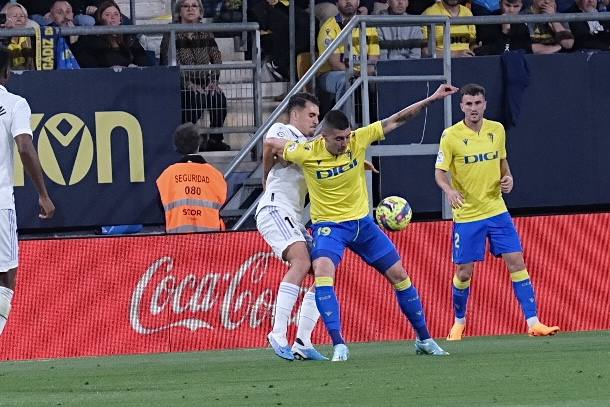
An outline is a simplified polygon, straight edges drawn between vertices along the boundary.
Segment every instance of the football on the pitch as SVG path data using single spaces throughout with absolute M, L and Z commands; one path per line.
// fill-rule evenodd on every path
M 376 217 L 377 223 L 387 230 L 398 231 L 405 229 L 409 224 L 412 217 L 412 210 L 410 205 L 404 198 L 396 196 L 388 196 L 380 202 L 376 209 Z

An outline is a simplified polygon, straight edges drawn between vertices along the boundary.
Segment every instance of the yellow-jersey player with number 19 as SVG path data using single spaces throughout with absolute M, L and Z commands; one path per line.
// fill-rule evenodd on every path
M 453 262 L 458 266 L 453 281 L 453 299 L 455 319 L 447 340 L 461 340 L 465 331 L 467 302 L 469 297 L 471 279 L 474 269 L 474 261 L 484 261 L 487 239 L 492 255 L 502 256 L 509 270 L 515 295 L 520 305 L 528 325 L 530 336 L 544 336 L 556 334 L 559 330 L 557 326 L 549 327 L 538 321 L 535 293 L 525 265 L 521 243 L 518 234 L 502 197 L 502 193 L 509 193 L 513 186 L 513 180 L 508 163 L 505 145 L 505 132 L 502 124 L 483 118 L 486 106 L 485 89 L 478 84 L 468 84 L 461 89 L 462 98 L 460 106 L 464 114 L 464 120 L 446 129 L 442 135 L 436 163 L 435 178 L 438 185 L 444 192 L 453 209 Z
M 333 110 L 327 113 L 322 123 L 321 138 L 302 144 L 273 139 L 264 141 L 266 146 L 271 146 L 274 152 L 286 161 L 295 163 L 302 168 L 310 195 L 313 235 L 314 241 L 311 255 L 315 277 L 316 291 L 316 303 L 334 346 L 333 361 L 344 361 L 348 359 L 349 352 L 342 334 L 341 326 L 340 309 L 334 288 L 335 271 L 343 256 L 345 248 L 349 248 L 377 270 L 393 285 L 400 308 L 416 332 L 415 350 L 418 354 L 447 355 L 430 336 L 419 296 L 402 264 L 400 257 L 393 243 L 374 222 L 369 212 L 364 170 L 364 161 L 366 150 L 371 143 L 383 139 L 384 135 L 395 129 L 433 102 L 456 92 L 457 88 L 450 85 L 441 85 L 433 95 L 409 106 L 388 118 L 355 131 L 351 130 L 347 117 L 340 111 Z

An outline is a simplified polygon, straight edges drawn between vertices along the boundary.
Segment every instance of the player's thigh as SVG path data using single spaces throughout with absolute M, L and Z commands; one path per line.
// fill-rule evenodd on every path
M 358 221 L 358 234 L 356 239 L 350 243 L 349 247 L 366 262 L 383 274 L 396 264 L 400 259 L 397 249 L 392 241 L 373 220 L 372 217 L 367 217 Z
M 10 270 L 15 269 L 18 265 L 18 249 L 17 228 L 15 211 L 11 209 L 0 209 L 0 273 L 6 273 Z
M 352 221 L 347 222 L 336 223 L 332 222 L 322 222 L 312 225 L 312 229 L 313 245 L 311 253 L 312 263 L 321 258 L 327 258 L 331 260 L 336 270 L 343 256 L 347 243 L 355 233 L 356 228 Z
M 310 245 L 311 239 L 307 232 L 302 224 L 280 208 L 276 207 L 265 207 L 260 210 L 256 218 L 257 226 L 258 231 L 277 256 L 285 260 L 286 250 L 296 242 L 302 242 L 306 245 Z
M 487 233 L 490 243 L 490 250 L 493 255 L 497 257 L 509 253 L 519 253 L 523 251 L 519 236 L 514 224 L 512 218 L 508 212 L 506 212 L 488 219 Z
M 486 225 L 484 220 L 460 223 L 453 222 L 452 241 L 452 248 L 453 262 L 456 264 L 466 264 L 483 260 L 485 256 L 486 238 Z

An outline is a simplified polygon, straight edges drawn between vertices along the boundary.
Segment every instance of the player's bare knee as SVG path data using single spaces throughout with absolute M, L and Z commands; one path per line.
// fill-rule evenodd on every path
M 474 266 L 471 262 L 471 264 L 464 264 L 458 265 L 456 272 L 457 279 L 463 282 L 467 281 L 472 278 L 472 275 L 474 270 Z
M 315 277 L 330 277 L 334 278 L 335 272 L 335 268 L 334 264 L 331 259 L 322 257 L 314 260 L 312 265 L 314 272 Z
M 405 280 L 409 277 L 408 274 L 402 265 L 401 262 L 397 262 L 384 273 L 384 275 L 389 282 L 393 284 L 399 283 Z
M 311 263 L 308 257 L 304 258 L 300 257 L 290 260 L 290 267 L 289 272 L 293 273 L 294 275 L 298 275 L 302 279 L 307 275 L 311 268 Z
M 503 257 L 510 273 L 524 270 L 526 267 L 524 259 L 522 253 L 517 252 L 515 253 L 506 253 Z

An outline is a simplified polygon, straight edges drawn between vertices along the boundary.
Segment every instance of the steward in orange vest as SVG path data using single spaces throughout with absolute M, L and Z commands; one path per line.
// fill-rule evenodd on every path
M 185 154 L 179 162 L 168 167 L 158 178 L 156 182 L 165 212 L 167 233 L 180 233 L 224 230 L 224 223 L 220 217 L 220 209 L 227 199 L 227 184 L 222 173 L 213 166 L 207 163 L 203 157 L 197 154 L 201 137 L 194 125 L 189 123 L 179 126 L 175 134 L 174 139 L 178 152 Z

